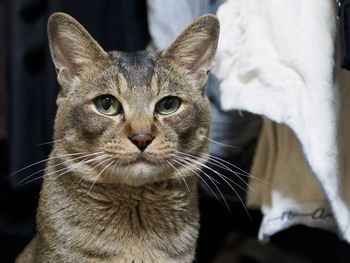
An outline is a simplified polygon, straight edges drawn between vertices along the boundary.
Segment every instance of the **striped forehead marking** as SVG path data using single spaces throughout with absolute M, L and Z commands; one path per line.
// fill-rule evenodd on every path
M 123 75 L 125 79 L 126 79 L 130 86 L 148 86 L 151 80 L 154 73 L 155 62 L 155 58 L 154 54 L 146 51 L 140 51 L 142 52 L 128 53 L 124 53 L 119 57 L 118 62 L 119 70 Z

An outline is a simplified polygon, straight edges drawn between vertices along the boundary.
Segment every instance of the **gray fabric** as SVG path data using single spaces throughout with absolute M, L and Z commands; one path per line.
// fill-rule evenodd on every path
M 254 151 L 247 151 L 247 147 L 254 144 L 260 132 L 261 126 L 261 117 L 248 112 L 236 111 L 224 112 L 220 110 L 219 93 L 219 81 L 214 76 L 210 76 L 207 88 L 207 94 L 211 102 L 212 108 L 212 125 L 210 149 L 210 153 L 216 156 L 227 159 L 237 159 L 237 157 L 246 154 L 251 155 Z
M 156 49 L 161 50 L 168 46 L 173 39 L 196 17 L 206 13 L 215 13 L 218 7 L 225 0 L 152 0 L 148 0 L 147 3 L 148 12 L 149 30 Z

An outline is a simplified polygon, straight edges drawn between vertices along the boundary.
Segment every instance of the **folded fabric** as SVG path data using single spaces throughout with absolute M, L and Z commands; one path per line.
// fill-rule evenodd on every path
M 334 72 L 335 64 L 334 60 L 335 54 L 336 23 L 335 0 L 287 0 L 283 1 L 275 0 L 260 1 L 256 0 L 230 0 L 219 7 L 218 14 L 221 24 L 221 30 L 215 72 L 221 83 L 221 104 L 224 110 L 241 109 L 263 115 L 276 122 L 285 124 L 291 129 L 299 141 L 307 162 L 320 184 L 330 205 L 338 226 L 338 234 L 350 242 L 350 181 L 350 159 L 349 148 L 350 128 L 347 119 L 349 111 L 350 90 L 345 84 L 349 74 L 340 70 Z M 278 196 L 275 188 L 271 193 L 270 207 L 265 209 L 270 211 L 290 211 L 290 206 L 285 203 L 282 195 Z M 290 185 L 288 191 L 297 193 L 304 188 L 303 192 L 313 193 L 317 184 L 304 184 L 304 178 L 298 173 L 299 180 Z M 310 211 L 317 207 L 302 209 L 310 200 L 295 199 L 293 212 Z M 296 166 L 286 164 L 285 168 L 281 167 L 272 182 L 278 182 L 277 176 L 294 176 L 295 174 L 284 169 L 294 169 Z M 262 229 L 261 236 L 267 236 L 276 231 L 266 231 Z M 256 154 L 265 154 L 265 160 L 282 157 L 272 157 L 263 152 Z M 286 185 L 280 182 L 281 191 L 286 190 Z M 270 176 L 272 172 L 268 168 L 265 172 Z M 305 171 L 305 177 L 310 178 L 310 173 Z
M 259 235 L 260 239 L 265 239 L 279 231 L 297 224 L 301 224 L 313 227 L 317 227 L 333 231 L 337 230 L 333 214 L 329 206 L 329 203 L 318 180 L 311 171 L 309 166 L 305 159 L 299 142 L 290 128 L 284 125 L 275 123 L 265 118 L 256 152 L 253 166 L 251 172 L 257 179 L 251 177 L 248 198 L 248 206 L 261 207 L 264 217 L 260 228 Z

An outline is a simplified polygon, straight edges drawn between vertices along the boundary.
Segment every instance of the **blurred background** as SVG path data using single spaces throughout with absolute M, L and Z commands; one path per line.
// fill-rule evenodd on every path
M 87 0 L 81 1 L 65 0 L 0 0 L 0 230 L 0 263 L 13 262 L 15 257 L 31 239 L 35 232 L 35 213 L 41 185 L 41 179 L 44 163 L 39 163 L 21 172 L 23 167 L 46 159 L 51 149 L 53 120 L 55 115 L 55 100 L 58 87 L 54 69 L 49 53 L 46 32 L 46 22 L 50 14 L 57 11 L 66 12 L 78 20 L 106 50 L 134 51 L 141 50 L 158 41 L 150 37 L 148 22 L 146 0 Z M 297 226 L 273 236 L 269 242 L 263 244 L 256 240 L 261 218 L 260 210 L 251 209 L 247 212 L 240 200 L 246 198 L 243 189 L 237 188 L 238 196 L 227 187 L 222 188 L 223 194 L 228 204 L 229 209 L 215 198 L 206 187 L 202 186 L 200 190 L 201 228 L 198 245 L 197 262 L 203 263 L 256 262 L 350 262 L 350 248 L 333 234 L 320 230 Z M 244 112 L 221 112 L 217 99 L 217 83 L 211 76 L 207 91 L 212 103 L 213 117 L 212 138 L 220 143 L 212 143 L 210 148 L 212 154 L 232 163 L 249 172 L 261 124 L 260 118 Z M 218 1 L 212 1 L 211 11 L 215 12 Z M 36 172 L 31 178 L 23 183 L 23 179 Z M 216 176 L 207 169 L 206 173 Z M 233 148 L 223 144 L 236 145 Z M 237 184 L 245 185 L 237 179 Z

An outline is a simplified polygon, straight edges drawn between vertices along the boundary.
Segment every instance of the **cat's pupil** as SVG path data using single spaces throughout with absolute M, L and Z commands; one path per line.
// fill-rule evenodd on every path
M 101 105 L 102 106 L 104 110 L 106 110 L 110 109 L 110 108 L 112 105 L 112 99 L 108 97 L 107 97 L 103 99 Z
M 174 113 L 179 108 L 180 104 L 181 103 L 179 98 L 171 96 L 170 96 L 163 98 L 156 106 L 156 112 L 160 114 L 166 115 Z
M 167 98 L 169 99 L 165 99 L 163 103 L 163 105 L 164 109 L 168 110 L 172 109 L 173 105 L 173 99 L 171 98 Z

